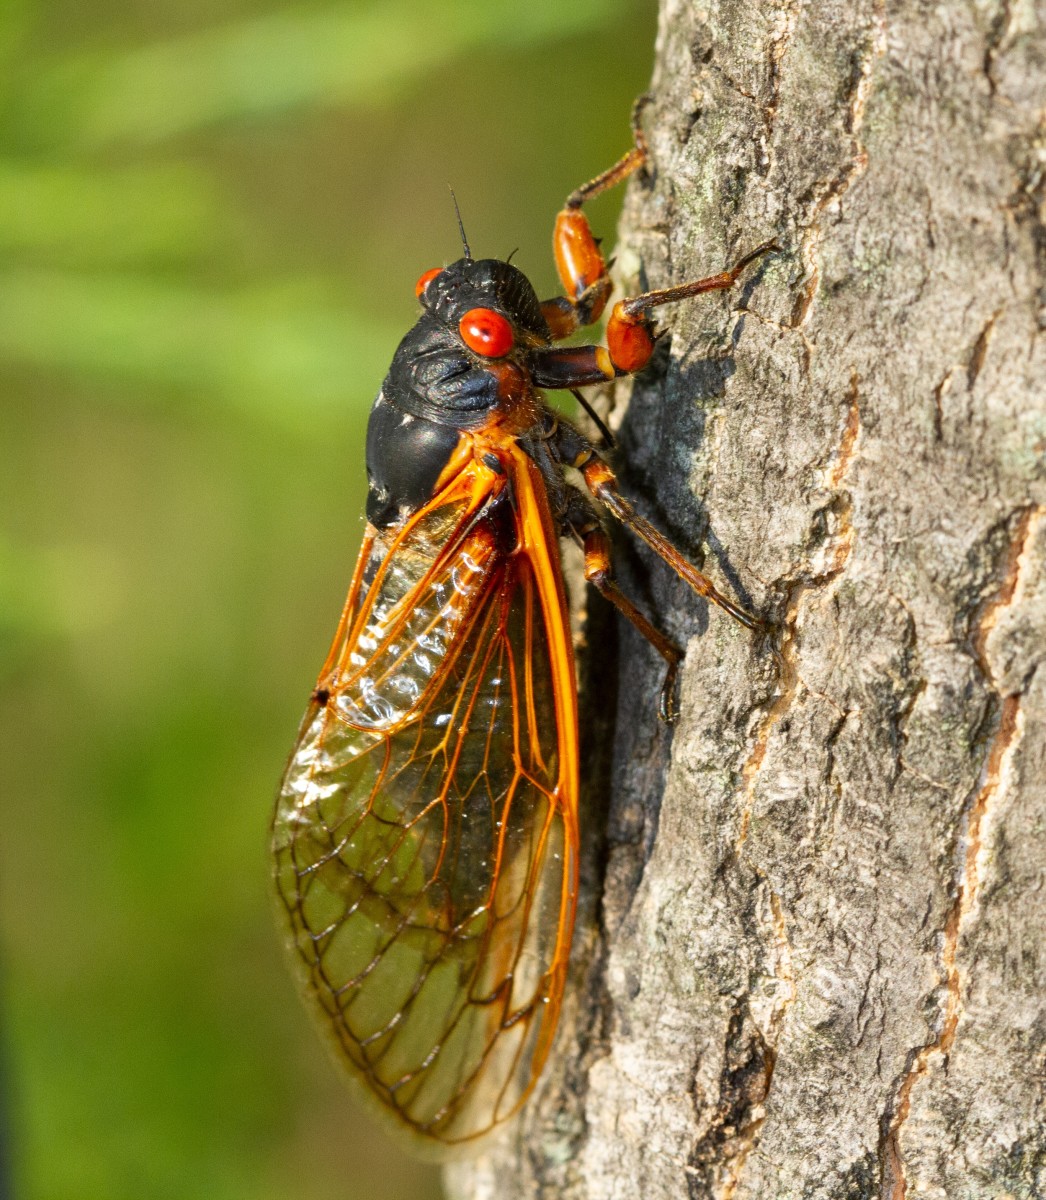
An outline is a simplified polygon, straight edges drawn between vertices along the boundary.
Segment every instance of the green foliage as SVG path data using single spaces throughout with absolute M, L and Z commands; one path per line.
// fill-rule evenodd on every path
M 0 353 L 40 367 L 59 367 L 86 378 L 113 379 L 182 391 L 239 409 L 249 419 L 269 418 L 297 429 L 318 417 L 364 420 L 372 398 L 369 393 L 388 365 L 387 347 L 398 341 L 396 327 L 324 302 L 324 281 L 300 281 L 215 293 L 142 274 L 82 274 L 44 269 L 12 269 L 0 281 Z M 353 387 L 352 380 L 361 380 L 362 390 Z
M 121 140 L 150 143 L 228 121 L 332 106 L 389 104 L 443 67 L 448 69 L 471 53 L 497 53 L 587 31 L 623 12 L 624 0 L 533 0 L 525 5 L 492 4 L 487 0 L 446 0 L 438 5 L 423 5 L 414 0 L 373 0 L 369 3 L 290 8 L 131 49 L 70 54 L 49 66 L 15 97 L 12 107 L 15 134 L 35 145 L 61 144 L 89 151 Z
M 284 8 L 267 0 L 3 0 L 0 14 L 0 720 L 5 733 L 0 884 L 3 930 L 0 1011 L 17 1194 L 29 1200 L 206 1196 L 210 1200 L 434 1197 L 434 1176 L 399 1158 L 356 1114 L 292 994 L 270 917 L 264 844 L 273 790 L 346 588 L 361 525 L 365 415 L 398 340 L 414 317 L 414 278 L 458 251 L 446 183 L 455 182 L 474 247 L 516 259 L 550 292 L 549 232 L 561 196 L 625 149 L 629 105 L 648 73 L 653 0 L 538 0 L 523 6 L 479 0 L 353 0 Z M 610 236 L 614 209 L 600 201 L 596 219 Z

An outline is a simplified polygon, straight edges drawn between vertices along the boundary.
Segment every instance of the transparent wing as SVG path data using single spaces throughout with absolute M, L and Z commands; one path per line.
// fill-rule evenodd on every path
M 437 1143 L 456 1143 L 483 1133 L 518 1107 L 543 1065 L 558 1017 L 573 918 L 576 884 L 576 812 L 574 751 L 562 753 L 572 706 L 556 705 L 556 688 L 574 687 L 561 595 L 549 597 L 548 564 L 535 563 L 534 515 L 514 509 L 522 549 L 506 554 L 497 518 L 459 496 L 388 539 L 375 535 L 320 687 L 326 691 L 309 711 L 284 779 L 272 829 L 277 884 L 307 995 L 350 1072 L 408 1128 Z

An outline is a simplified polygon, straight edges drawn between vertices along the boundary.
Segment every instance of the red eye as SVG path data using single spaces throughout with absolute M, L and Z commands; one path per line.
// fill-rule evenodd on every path
M 484 308 L 477 308 L 468 311 L 459 322 L 460 335 L 467 346 L 476 353 L 485 357 L 498 358 L 507 355 L 513 346 L 514 340 L 512 325 L 504 316 L 492 310 Z
M 432 268 L 421 275 L 417 281 L 415 288 L 416 297 L 420 298 L 429 282 L 442 272 L 443 268 Z

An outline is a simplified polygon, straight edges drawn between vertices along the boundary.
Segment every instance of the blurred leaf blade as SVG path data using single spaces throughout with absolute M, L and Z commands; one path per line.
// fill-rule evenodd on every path
M 130 166 L 107 171 L 59 165 L 44 165 L 0 159 L 0 251 L 71 265 L 117 265 L 134 262 L 183 261 L 213 250 L 229 236 L 228 206 L 221 201 L 214 182 L 203 169 L 177 162 Z
M 299 109 L 351 105 L 370 107 L 391 100 L 405 88 L 471 52 L 489 46 L 517 47 L 570 36 L 609 20 L 628 5 L 626 0 L 534 0 L 526 6 L 489 4 L 488 0 L 445 0 L 440 5 L 420 6 L 410 0 L 389 0 L 364 7 L 295 8 L 122 52 L 73 56 L 30 81 L 11 107 L 15 138 L 18 145 L 76 144 L 91 151 L 115 143 L 153 143 L 231 120 L 274 116 Z
M 108 621 L 115 610 L 118 587 L 116 566 L 104 548 L 87 544 L 37 545 L 18 545 L 4 530 L 0 528 L 0 639 L 23 638 L 34 641 L 57 637 L 73 637 Z
M 216 398 L 242 415 L 300 429 L 316 418 L 363 419 L 401 332 L 363 315 L 318 302 L 309 285 L 240 292 L 210 292 L 138 276 L 90 275 L 25 269 L 0 277 L 0 356 L 14 362 L 144 385 L 181 389 L 211 404 Z
M 455 181 L 474 246 L 503 254 L 517 244 L 542 293 L 557 286 L 548 252 L 550 218 L 566 192 L 625 148 L 629 102 L 645 85 L 656 0 L 535 0 L 531 6 L 420 0 L 0 0 L 0 459 L 0 710 L 8 733 L 0 871 L 17 1192 L 28 1200 L 212 1199 L 435 1200 L 437 1182 L 361 1123 L 298 1009 L 270 920 L 263 846 L 271 793 L 342 602 L 363 522 L 366 414 L 399 339 L 414 319 L 413 280 L 457 249 L 446 179 Z M 611 234 L 615 195 L 594 210 L 599 233 Z

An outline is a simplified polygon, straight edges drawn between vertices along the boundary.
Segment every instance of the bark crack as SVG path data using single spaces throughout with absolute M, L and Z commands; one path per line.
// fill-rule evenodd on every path
M 769 59 L 769 98 L 763 107 L 763 132 L 760 139 L 759 158 L 760 174 L 767 175 L 771 165 L 770 147 L 772 143 L 777 113 L 780 106 L 782 87 L 782 65 L 794 33 L 801 9 L 801 0 L 787 0 L 777 11 L 778 28 L 770 42 Z
M 972 390 L 985 364 L 996 325 L 1005 308 L 1000 307 L 993 312 L 985 322 L 974 341 L 969 357 L 965 365 L 967 385 L 968 390 Z M 953 364 L 946 371 L 934 389 L 934 413 L 933 424 L 935 441 L 939 442 L 943 441 L 944 400 L 951 390 L 954 379 L 962 364 Z
M 758 1143 L 760 1132 L 766 1118 L 765 1102 L 769 1094 L 777 1058 L 777 1050 L 786 1013 L 795 1000 L 797 991 L 791 946 L 780 898 L 763 875 L 768 890 L 773 936 L 774 976 L 780 986 L 771 1007 L 771 1011 L 762 1034 L 763 1072 L 759 1085 L 751 1099 L 747 1123 L 738 1132 L 735 1152 L 726 1164 L 725 1175 L 715 1200 L 734 1200 L 747 1160 Z
M 740 1175 L 739 1158 L 742 1165 L 755 1140 L 755 1135 L 764 1118 L 762 1107 L 773 1071 L 775 1055 L 758 1024 L 753 1021 L 743 997 L 734 1000 L 725 1032 L 718 1095 L 715 1110 L 703 1135 L 689 1156 L 686 1172 L 692 1179 L 690 1190 L 692 1196 L 715 1196 L 720 1200 L 733 1195 Z
M 839 519 L 836 533 L 823 542 L 819 563 L 810 561 L 788 587 L 786 608 L 778 659 L 780 668 L 779 691 L 760 721 L 752 749 L 742 767 L 743 803 L 735 849 L 739 856 L 747 839 L 758 776 L 763 763 L 772 731 L 791 706 L 802 681 L 798 668 L 799 620 L 802 603 L 808 592 L 825 587 L 839 576 L 852 554 L 855 542 L 852 495 L 843 486 L 853 461 L 860 432 L 859 377 L 852 372 L 847 417 L 832 464 L 824 473 L 824 485 L 834 494 L 831 506 Z
M 955 368 L 950 366 L 934 389 L 934 440 L 940 443 L 943 439 L 943 419 L 944 411 L 943 402 L 945 397 L 951 389 L 952 382 L 955 372 Z
M 809 377 L 813 356 L 813 344 L 804 329 L 792 323 L 791 317 L 788 321 L 780 321 L 742 304 L 734 310 L 739 316 L 751 316 L 761 323 L 780 332 L 797 336 L 801 339 L 803 346 L 803 373 Z
M 994 97 L 998 86 L 995 74 L 996 61 L 1000 54 L 1008 37 L 1012 21 L 1012 9 L 1011 0 L 1002 0 L 1000 7 L 992 20 L 986 37 L 983 64 L 983 71 L 988 82 L 990 94 Z
M 968 387 L 972 390 L 982 369 L 987 356 L 993 331 L 997 321 L 1003 310 L 1000 308 L 995 311 L 984 324 L 974 344 L 967 370 L 967 377 Z
M 878 0 L 866 45 L 857 60 L 854 82 L 849 94 L 844 127 L 852 140 L 852 150 L 850 159 L 829 179 L 817 181 L 810 190 L 816 197 L 812 205 L 809 218 L 799 240 L 799 257 L 804 269 L 803 281 L 791 315 L 792 328 L 802 328 L 809 320 L 819 286 L 821 275 L 820 247 L 823 235 L 823 217 L 828 210 L 836 205 L 867 167 L 867 154 L 860 136 L 867 102 L 871 92 L 875 68 L 886 48 L 885 0 Z
M 998 724 L 988 746 L 978 782 L 962 814 L 957 841 L 959 852 L 951 903 L 944 923 L 940 964 L 944 994 L 936 1036 L 908 1054 L 905 1071 L 884 1116 L 880 1145 L 881 1193 L 883 1200 L 907 1200 L 908 1182 L 900 1141 L 901 1131 L 910 1114 L 913 1090 L 919 1079 L 926 1074 L 933 1056 L 948 1058 L 962 1013 L 963 976 L 959 958 L 960 934 L 977 904 L 983 879 L 983 862 L 988 843 L 987 831 L 1005 788 L 1009 765 L 1024 730 L 1020 691 L 1004 696 L 988 655 L 987 640 L 1002 613 L 1014 604 L 1027 571 L 1028 552 L 1045 509 L 1028 507 L 1020 511 L 1005 561 L 1002 582 L 992 598 L 982 608 L 972 635 L 973 652 L 984 680 L 997 698 Z

